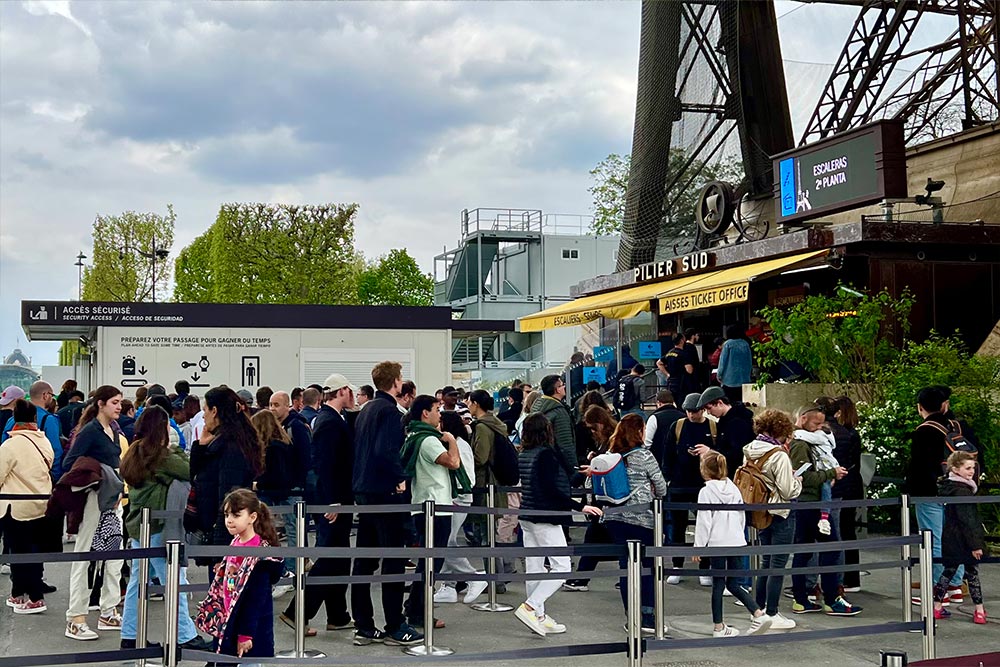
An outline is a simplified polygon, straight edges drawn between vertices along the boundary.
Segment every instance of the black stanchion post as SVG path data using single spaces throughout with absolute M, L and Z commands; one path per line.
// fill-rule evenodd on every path
M 305 609 L 305 579 L 306 575 L 304 550 L 307 544 L 306 517 L 306 502 L 298 501 L 295 505 L 296 537 L 296 546 L 300 553 L 295 558 L 296 565 L 295 588 L 295 647 L 293 651 L 283 651 L 276 653 L 276 657 L 296 659 L 308 658 L 312 659 L 325 658 L 326 654 L 320 651 L 311 649 L 305 649 L 305 632 L 306 628 Z
M 180 554 L 181 542 L 172 539 L 166 543 L 166 576 L 164 600 L 165 614 L 164 667 L 177 667 L 178 659 L 178 618 L 180 574 Z
M 629 667 L 641 667 L 642 658 L 641 609 L 641 542 L 631 539 L 627 544 L 628 557 L 627 568 L 627 655 Z
M 148 621 L 148 558 L 138 558 L 138 571 L 132 573 L 132 576 L 137 577 L 138 586 L 136 644 L 136 648 L 145 648 L 147 643 Z M 147 506 L 141 509 L 139 542 L 140 548 L 145 549 L 150 547 L 151 533 L 151 510 Z M 146 658 L 140 658 L 137 662 L 137 667 L 146 667 Z
M 932 548 L 932 533 L 928 529 L 922 532 L 923 539 L 919 553 L 921 576 L 920 590 L 921 598 L 921 606 L 924 624 L 923 643 L 923 660 L 929 660 L 936 658 L 934 608 L 932 590 L 933 586 L 932 581 L 933 577 L 932 570 L 933 555 Z
M 487 559 L 487 574 L 492 575 L 497 575 L 496 551 L 496 516 L 492 513 L 488 513 L 486 517 L 488 537 L 488 543 L 490 550 L 490 555 Z M 472 609 L 479 611 L 496 612 L 505 612 L 514 610 L 513 606 L 498 603 L 496 596 L 496 580 L 491 578 L 488 584 L 488 602 L 471 605 Z M 495 493 L 496 495 L 496 487 L 493 483 L 487 486 L 487 507 L 491 510 L 496 508 Z
M 654 595 L 655 637 L 658 641 L 664 639 L 664 618 L 665 614 L 664 603 L 664 556 L 657 554 L 654 558 Z M 663 512 L 663 498 L 653 498 L 654 527 L 654 546 L 661 549 L 664 543 Z
M 911 548 L 910 544 L 903 544 L 901 548 L 901 558 L 906 564 L 901 570 L 902 616 L 903 622 L 912 622 L 912 609 L 911 605 L 912 587 L 912 574 L 910 562 Z M 910 506 L 908 494 L 902 494 L 901 499 L 901 537 L 909 537 L 911 529 L 910 520 Z
M 404 653 L 415 656 L 445 656 L 453 654 L 455 650 L 445 647 L 436 647 L 433 643 L 434 620 L 433 615 L 434 575 L 433 564 L 434 558 L 425 554 L 423 562 L 424 566 L 424 582 L 413 582 L 413 586 L 424 585 L 424 641 L 423 645 L 409 647 L 404 649 Z M 424 546 L 428 549 L 434 548 L 434 527 L 435 505 L 433 500 L 426 500 L 423 505 L 425 528 Z
M 752 526 L 748 526 L 748 541 L 750 546 L 759 546 L 759 534 L 757 529 Z M 756 570 L 761 569 L 761 555 L 757 553 L 751 553 L 749 557 L 749 565 L 751 570 Z M 756 586 L 757 578 L 753 576 L 749 577 L 751 584 L 750 588 L 756 595 Z

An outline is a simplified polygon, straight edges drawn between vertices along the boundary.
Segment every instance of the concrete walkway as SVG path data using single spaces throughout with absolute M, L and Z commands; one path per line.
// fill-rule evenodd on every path
M 541 637 L 532 634 L 511 613 L 493 614 L 474 611 L 461 604 L 437 605 L 435 613 L 448 627 L 435 633 L 435 643 L 455 649 L 456 654 L 470 655 L 470 661 L 454 663 L 464 665 L 480 662 L 499 666 L 528 665 L 543 667 L 602 667 L 627 664 L 624 655 L 597 655 L 524 660 L 482 661 L 473 654 L 519 649 L 624 641 L 624 614 L 614 578 L 592 579 L 590 592 L 559 592 L 550 600 L 546 611 L 568 627 L 566 634 Z M 905 633 L 743 647 L 650 651 L 644 658 L 644 664 L 660 667 L 822 666 L 846 667 L 879 665 L 879 649 L 900 649 L 907 652 L 912 662 L 921 658 L 921 635 Z M 46 566 L 46 579 L 60 589 L 47 598 L 47 613 L 16 617 L 8 606 L 0 607 L 0 655 L 7 657 L 55 653 L 116 650 L 120 642 L 117 633 L 102 632 L 99 641 L 77 642 L 63 637 L 69 565 L 61 563 Z M 849 618 L 828 617 L 822 614 L 791 615 L 789 599 L 782 600 L 781 612 L 799 622 L 795 632 L 861 626 L 901 620 L 899 572 L 895 570 L 878 570 L 862 578 L 863 592 L 851 595 L 850 601 L 865 608 L 863 614 Z M 711 638 L 710 593 L 692 575 L 677 586 L 666 586 L 667 614 L 671 638 Z M 937 657 L 959 656 L 964 653 L 1000 651 L 1000 624 L 993 620 L 985 627 L 971 623 L 971 601 L 956 609 L 952 619 L 938 623 Z M 357 658 L 358 664 L 377 665 L 381 656 L 400 657 L 400 648 L 379 645 L 353 647 L 350 631 L 326 632 L 324 610 L 312 623 L 320 630 L 318 637 L 307 640 L 307 646 L 341 659 Z M 1000 620 L 1000 565 L 984 565 L 982 571 L 988 611 Z M 288 604 L 291 594 L 275 602 L 276 636 L 278 650 L 294 648 L 293 631 L 277 620 L 277 614 Z M 150 640 L 160 641 L 163 636 L 163 602 L 151 602 Z M 744 631 L 748 624 L 748 615 L 726 598 L 726 621 Z M 897 549 L 862 553 L 862 563 L 897 559 Z M 523 584 L 513 584 L 500 599 L 515 606 L 523 600 Z M 192 568 L 189 574 L 193 584 L 206 581 L 206 568 Z M 0 592 L 9 595 L 9 578 L 1 577 Z M 97 612 L 91 612 L 91 626 L 96 628 Z M 378 616 L 378 590 L 372 587 Z M 573 530 L 575 538 L 582 541 L 582 531 Z M 952 664 L 961 667 L 966 664 L 957 658 Z

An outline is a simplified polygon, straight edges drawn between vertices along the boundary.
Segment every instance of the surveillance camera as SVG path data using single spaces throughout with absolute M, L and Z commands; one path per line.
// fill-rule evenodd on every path
M 926 187 L 925 185 L 925 190 L 928 194 L 942 190 L 945 184 L 945 180 L 934 180 L 928 176 Z

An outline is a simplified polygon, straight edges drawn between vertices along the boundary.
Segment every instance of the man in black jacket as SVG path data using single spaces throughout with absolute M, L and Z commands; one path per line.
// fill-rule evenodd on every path
M 917 411 L 924 420 L 911 435 L 910 459 L 905 482 L 905 490 L 910 496 L 923 497 L 938 495 L 937 479 L 943 474 L 942 463 L 946 446 L 943 432 L 938 427 L 951 430 L 949 421 L 943 413 L 947 398 L 938 387 L 926 387 L 919 392 L 917 398 Z M 915 506 L 919 530 L 930 530 L 932 534 L 932 556 L 936 559 L 941 559 L 941 538 L 944 520 L 944 505 L 935 503 L 922 503 Z M 959 568 L 949 585 L 949 593 L 946 599 L 950 602 L 953 594 L 959 599 L 964 571 L 964 566 Z M 932 564 L 933 582 L 938 582 L 944 569 L 943 563 L 936 562 Z M 919 595 L 914 595 L 913 599 L 919 603 Z
M 291 472 L 293 477 L 289 482 L 290 493 L 287 498 L 287 503 L 292 506 L 304 500 L 307 476 L 311 463 L 311 436 L 309 427 L 302 416 L 291 409 L 291 399 L 286 391 L 271 392 L 266 408 L 272 412 L 281 424 L 291 441 L 293 467 Z M 296 564 L 294 558 L 285 558 L 285 574 L 273 592 L 277 598 L 292 590 L 292 573 Z M 294 514 L 285 514 L 284 519 L 286 536 L 289 546 L 297 543 L 297 528 Z
M 644 443 L 645 447 L 651 451 L 661 468 L 663 468 L 666 443 L 670 429 L 672 429 L 677 420 L 685 418 L 685 413 L 676 407 L 674 395 L 669 389 L 658 390 L 656 398 L 657 406 L 655 411 L 646 422 Z
M 313 469 L 316 474 L 315 494 L 312 500 L 314 504 L 331 506 L 331 511 L 315 517 L 317 534 L 316 547 L 349 547 L 353 514 L 336 512 L 335 505 L 353 505 L 352 478 L 354 451 L 353 434 L 341 412 L 354 407 L 354 388 L 342 374 L 331 374 L 324 383 L 324 401 L 314 422 L 311 447 Z M 328 631 L 346 629 L 352 625 L 347 603 L 347 583 L 306 587 L 304 604 L 306 625 L 325 602 Z M 319 558 L 310 571 L 312 577 L 350 575 L 351 563 L 349 558 Z M 278 618 L 291 627 L 295 627 L 295 598 Z M 307 637 L 313 635 L 316 630 L 306 628 Z
M 743 463 L 743 447 L 753 441 L 756 437 L 753 425 L 754 414 L 741 403 L 732 404 L 721 387 L 711 386 L 701 393 L 700 403 L 709 415 L 718 419 L 716 445 L 712 448 L 726 456 L 728 475 L 731 480 L 736 471 Z
M 353 473 L 353 488 L 356 505 L 399 504 L 406 487 L 400 454 L 405 437 L 396 400 L 403 383 L 401 363 L 384 361 L 373 367 L 372 377 L 376 390 L 375 395 L 358 414 L 355 423 L 355 455 Z M 351 584 L 351 606 L 355 621 L 354 644 L 360 646 L 377 643 L 406 646 L 422 643 L 424 636 L 404 622 L 403 611 L 404 585 L 401 581 L 381 584 L 385 632 L 375 628 L 369 584 Z M 360 514 L 356 546 L 362 548 L 398 549 L 405 547 L 405 522 L 408 515 L 400 513 L 364 514 Z M 380 558 L 356 558 L 353 566 L 352 575 L 369 576 L 379 569 Z M 404 574 L 406 558 L 381 558 L 381 574 L 386 575 Z

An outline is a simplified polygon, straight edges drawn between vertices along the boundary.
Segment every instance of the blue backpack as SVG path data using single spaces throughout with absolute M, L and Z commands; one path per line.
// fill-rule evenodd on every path
M 636 449 L 622 454 L 604 454 L 594 457 L 591 461 L 591 478 L 595 499 L 613 505 L 620 505 L 626 503 L 633 494 L 629 484 L 625 462 L 625 458 Z

